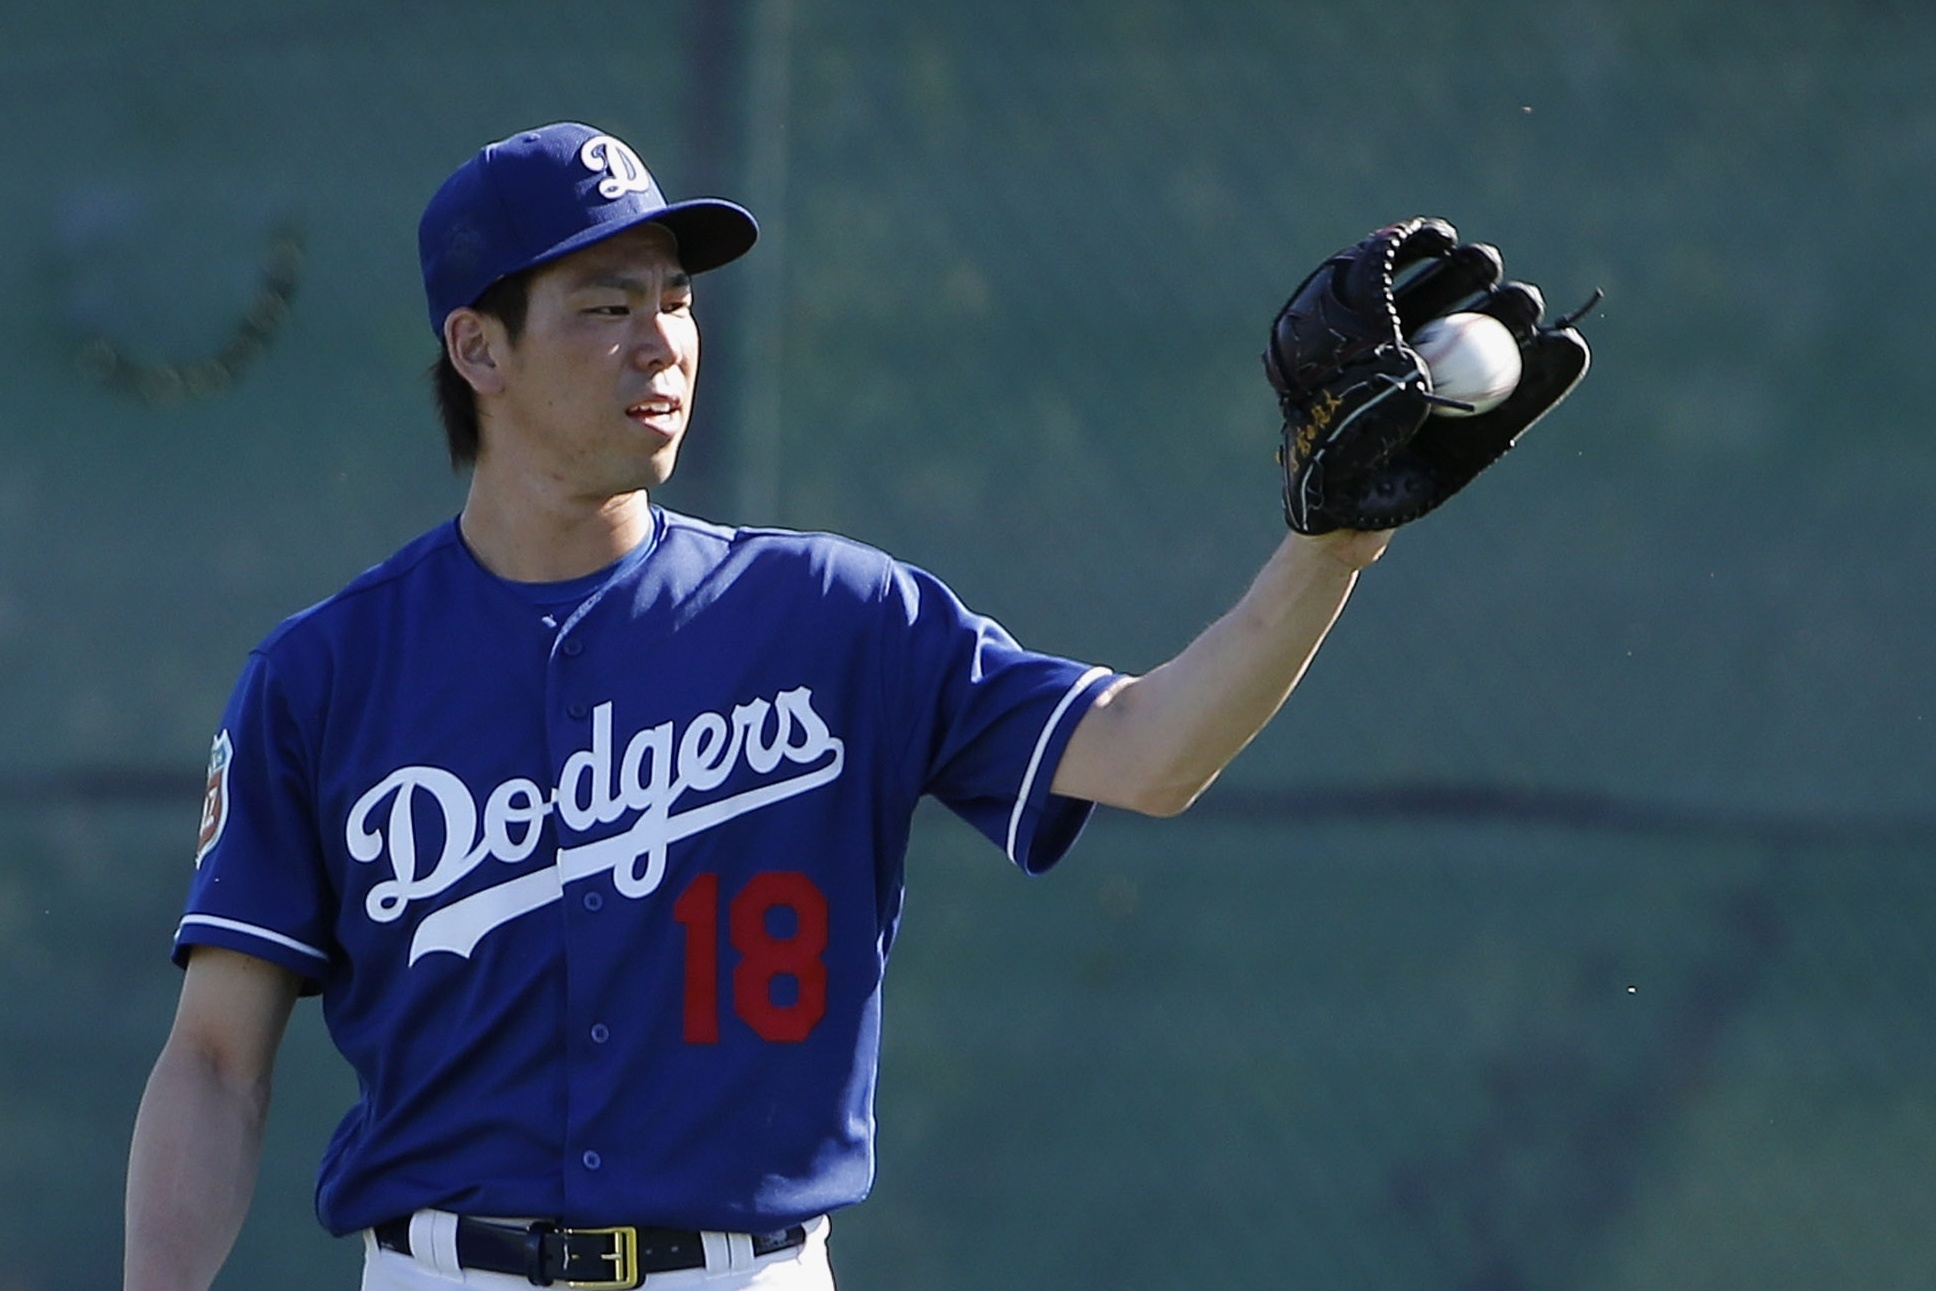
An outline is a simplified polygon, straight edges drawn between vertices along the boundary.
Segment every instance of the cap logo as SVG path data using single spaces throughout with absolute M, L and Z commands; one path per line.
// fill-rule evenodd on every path
M 611 136 L 601 134 L 588 139 L 580 149 L 579 159 L 586 168 L 594 172 L 607 171 L 607 177 L 598 184 L 598 192 L 607 199 L 616 199 L 628 193 L 650 193 L 653 189 L 653 180 L 638 155 L 625 143 Z

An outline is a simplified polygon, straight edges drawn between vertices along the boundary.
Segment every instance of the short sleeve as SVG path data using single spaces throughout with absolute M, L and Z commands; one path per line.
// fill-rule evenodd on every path
M 1018 865 L 1032 874 L 1048 869 L 1073 845 L 1095 804 L 1050 794 L 1049 788 L 1070 735 L 1099 692 L 1117 676 L 1111 670 L 1025 649 L 996 621 L 970 611 L 943 583 L 918 568 L 896 563 L 890 576 L 889 603 L 896 630 L 903 634 L 890 704 L 907 716 L 908 738 L 903 755 L 917 766 L 921 791 L 932 795 L 997 844 Z
M 195 945 L 221 946 L 279 964 L 303 977 L 305 994 L 317 992 L 333 961 L 334 901 L 321 855 L 315 826 L 308 742 L 266 656 L 252 654 L 226 709 L 212 748 L 195 864 L 185 911 L 175 936 L 174 960 L 183 966 Z

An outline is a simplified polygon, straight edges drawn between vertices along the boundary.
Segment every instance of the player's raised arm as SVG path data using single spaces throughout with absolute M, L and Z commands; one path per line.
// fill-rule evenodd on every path
M 275 1055 L 299 989 L 299 979 L 287 969 L 219 947 L 202 947 L 189 960 L 173 1028 L 150 1077 L 136 1121 L 130 1157 L 126 1205 L 124 1291 L 203 1291 L 210 1286 L 240 1229 L 253 1189 Z
M 1383 228 L 1329 258 L 1301 284 L 1275 320 L 1263 358 L 1283 414 L 1280 456 L 1288 536 L 1237 605 L 1168 663 L 1103 693 L 1075 729 L 1052 783 L 1053 792 L 1161 816 L 1184 810 L 1284 704 L 1344 606 L 1360 570 L 1381 555 L 1391 530 L 1433 511 L 1511 448 L 1521 434 L 1569 393 L 1586 371 L 1590 351 L 1569 318 L 1545 325 L 1543 297 L 1531 284 L 1503 281 L 1503 260 L 1489 244 L 1462 243 L 1450 223 L 1416 217 Z
M 1235 607 L 1209 627 L 1179 655 L 1145 675 L 1121 682 L 1098 699 L 1073 732 L 1052 784 L 1053 792 L 1157 816 L 1184 811 L 1284 704 L 1344 606 L 1361 568 L 1381 555 L 1390 534 L 1341 531 L 1320 537 L 1289 534 Z

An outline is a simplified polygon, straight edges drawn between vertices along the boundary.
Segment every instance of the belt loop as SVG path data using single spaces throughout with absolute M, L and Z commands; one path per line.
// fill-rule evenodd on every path
M 529 1225 L 525 1230 L 522 1242 L 523 1264 L 522 1274 L 531 1285 L 550 1286 L 554 1281 L 551 1269 L 547 1260 L 546 1239 L 557 1231 L 557 1225 L 547 1220 L 540 1220 Z M 561 1251 L 559 1259 L 567 1259 Z
M 422 1210 L 412 1214 L 409 1230 L 410 1248 L 413 1256 L 420 1264 L 445 1277 L 460 1278 L 463 1274 L 457 1251 L 458 1215 L 434 1210 Z

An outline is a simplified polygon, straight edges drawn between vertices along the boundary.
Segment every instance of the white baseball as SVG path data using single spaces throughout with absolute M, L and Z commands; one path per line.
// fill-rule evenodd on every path
M 1409 342 L 1427 365 L 1435 394 L 1473 405 L 1473 412 L 1439 406 L 1432 408 L 1435 415 L 1462 417 L 1487 412 L 1503 403 L 1515 389 L 1523 372 L 1520 350 L 1509 329 L 1494 317 L 1474 312 L 1457 312 L 1429 321 L 1418 329 Z

